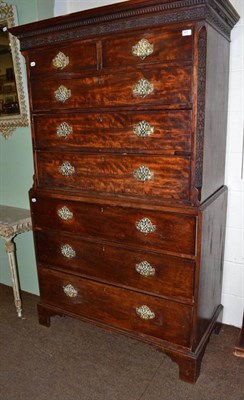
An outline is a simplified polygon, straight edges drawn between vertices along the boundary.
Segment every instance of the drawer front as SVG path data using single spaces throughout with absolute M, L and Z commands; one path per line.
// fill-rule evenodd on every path
M 32 83 L 32 106 L 34 111 L 38 111 L 54 109 L 66 109 L 79 108 L 100 107 L 147 105 L 177 105 L 183 107 L 191 108 L 191 83 L 192 67 L 183 66 L 181 67 L 162 67 L 154 69 L 148 69 L 122 74 L 111 74 L 94 76 L 78 79 L 65 79 L 45 78 L 45 85 L 41 79 Z
M 190 261 L 178 258 L 131 250 L 110 244 L 106 244 L 96 243 L 68 235 L 62 232 L 55 234 L 49 231 L 37 231 L 34 232 L 36 248 L 36 254 L 38 263 L 46 265 L 79 275 L 130 288 L 161 296 L 170 297 L 190 303 L 193 298 L 194 268 L 194 263 Z
M 193 35 L 183 36 L 182 31 L 186 29 L 184 26 L 184 29 L 177 27 L 179 28 L 168 30 L 162 30 L 162 28 L 147 32 L 143 31 L 142 33 L 125 36 L 116 37 L 115 39 L 108 39 L 103 41 L 103 67 L 117 67 L 133 65 L 143 63 L 150 63 L 165 62 L 175 60 L 179 60 L 183 61 L 188 60 L 192 60 L 193 46 Z M 193 29 L 189 27 L 187 29 Z
M 85 237 L 96 237 L 106 241 L 116 242 L 120 244 L 125 244 L 129 246 L 162 252 L 171 252 L 175 254 L 183 254 L 195 255 L 195 243 L 196 221 L 195 216 L 130 208 L 106 206 L 95 204 L 82 203 L 74 201 L 68 201 L 45 197 L 32 197 L 31 200 L 33 223 L 34 227 L 54 229 L 58 231 L 70 232 Z
M 114 287 L 55 271 L 39 268 L 39 277 L 42 301 L 72 313 L 110 325 L 114 327 L 128 331 L 151 336 L 184 346 L 189 347 L 192 321 L 192 306 L 184 305 L 131 291 Z M 143 316 L 150 319 L 142 319 Z
M 35 51 L 30 51 L 28 54 L 30 77 L 33 78 L 38 77 L 45 74 L 51 76 L 63 74 L 72 74 L 79 73 L 84 70 L 97 70 L 97 48 L 95 42 L 91 43 L 77 42 L 67 46 L 63 46 Z
M 103 155 L 79 155 L 72 153 L 61 154 L 48 152 L 37 152 L 37 178 L 39 187 L 53 187 L 62 189 L 81 190 L 85 192 L 93 192 L 126 195 L 140 197 L 149 196 L 155 198 L 159 198 L 163 197 L 168 199 L 185 200 L 189 199 L 190 157 L 162 156 L 152 156 L 116 155 L 105 154 Z
M 49 116 L 38 116 L 34 117 L 35 134 L 35 143 L 37 148 L 62 148 L 76 150 L 84 149 L 112 151 L 160 152 L 173 153 L 176 151 L 187 152 L 191 152 L 191 132 L 192 114 L 190 110 L 173 111 L 160 111 L 156 112 L 146 112 L 108 113 L 66 114 L 59 116 L 47 115 Z

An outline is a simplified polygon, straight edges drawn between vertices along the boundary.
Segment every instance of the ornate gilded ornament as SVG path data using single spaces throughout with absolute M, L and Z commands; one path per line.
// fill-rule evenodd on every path
M 145 277 L 154 276 L 155 274 L 155 268 L 151 266 L 151 264 L 146 261 L 143 261 L 138 264 L 137 263 L 135 268 L 137 272 L 141 275 Z
M 155 313 L 152 311 L 150 309 L 147 305 L 143 305 L 137 308 L 136 309 L 136 314 L 142 319 L 147 320 L 154 319 L 155 317 Z
M 54 93 L 56 101 L 63 102 L 63 103 L 68 100 L 71 96 L 71 90 L 67 89 L 64 85 L 61 85 Z
M 134 86 L 133 85 L 132 92 L 135 97 L 139 97 L 144 98 L 150 94 L 154 91 L 154 87 L 152 83 L 146 79 L 145 78 L 141 78 Z
M 69 259 L 75 258 L 76 257 L 76 253 L 74 249 L 68 244 L 66 244 L 61 246 L 61 252 L 63 256 Z
M 139 222 L 138 220 L 135 225 L 136 225 L 136 229 L 140 232 L 145 234 L 152 233 L 156 231 L 156 225 L 153 224 L 149 218 L 145 217 L 146 218 L 142 218 Z
M 56 56 L 52 61 L 53 66 L 57 69 L 59 69 L 63 70 L 69 63 L 69 57 L 64 54 L 65 53 L 59 52 Z
M 138 124 L 133 126 L 133 133 L 139 137 L 144 138 L 145 138 L 153 134 L 154 132 L 154 127 L 151 126 L 147 121 L 143 120 L 138 123 Z
M 71 284 L 67 284 L 69 285 L 63 286 L 63 290 L 66 295 L 67 296 L 73 298 L 78 296 L 78 292 Z
M 12 238 L 17 235 L 31 230 L 32 228 L 32 224 L 30 220 L 26 218 L 26 221 L 24 221 L 15 225 L 11 226 L 5 225 L 1 225 L 0 228 L 0 235 L 1 237 L 9 239 Z
M 148 181 L 153 179 L 154 175 L 154 173 L 146 166 L 143 165 L 139 167 L 134 171 L 133 176 L 138 180 L 144 182 Z
M 60 173 L 64 176 L 71 176 L 75 173 L 75 169 L 74 166 L 71 165 L 70 162 L 66 161 L 62 163 L 63 164 L 59 166 L 59 169 L 58 167 Z
M 61 124 L 57 126 L 56 133 L 58 137 L 63 137 L 65 139 L 71 134 L 73 133 L 73 129 L 71 125 L 70 125 L 66 122 L 62 122 Z
M 66 220 L 71 220 L 73 218 L 73 214 L 72 211 L 71 211 L 65 206 L 61 208 L 57 211 L 58 216 L 63 220 L 68 221 Z
M 151 43 L 146 39 L 141 39 L 136 45 L 132 46 L 132 52 L 133 56 L 136 56 L 142 59 L 144 59 L 148 56 L 152 54 L 154 50 L 154 48 L 153 44 L 149 44 Z

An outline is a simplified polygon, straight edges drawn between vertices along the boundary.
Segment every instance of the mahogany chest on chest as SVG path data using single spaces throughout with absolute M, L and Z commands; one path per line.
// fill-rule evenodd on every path
M 229 1 L 217 0 L 133 0 L 126 2 L 42 21 L 10 29 L 20 40 L 21 49 L 26 59 L 28 75 L 35 172 L 30 198 L 40 290 L 39 319 L 41 324 L 48 325 L 52 315 L 65 315 L 81 319 L 152 344 L 165 352 L 179 364 L 180 378 L 194 383 L 199 375 L 201 361 L 207 342 L 221 315 L 221 291 L 227 190 L 224 184 L 225 146 L 228 86 L 229 39 L 231 29 L 239 18 Z

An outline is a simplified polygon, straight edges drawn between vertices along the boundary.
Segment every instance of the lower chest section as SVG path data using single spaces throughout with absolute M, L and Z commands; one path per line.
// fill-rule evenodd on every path
M 161 340 L 189 348 L 191 344 L 191 337 L 195 290 L 195 277 L 197 245 L 196 234 L 198 221 L 196 215 L 140 208 L 76 201 L 44 196 L 31 197 L 35 244 L 42 303 L 58 308 L 71 315 L 76 315 L 137 336 L 145 335 L 151 340 Z

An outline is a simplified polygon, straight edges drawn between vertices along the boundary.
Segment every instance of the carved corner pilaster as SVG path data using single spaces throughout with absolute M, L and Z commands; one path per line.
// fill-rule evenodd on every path
M 206 83 L 206 66 L 207 44 L 207 32 L 205 27 L 202 27 L 198 35 L 198 43 L 197 66 L 198 71 L 197 88 L 197 110 L 196 133 L 196 151 L 194 184 L 195 188 L 193 192 L 193 197 L 194 201 L 200 204 L 202 183 L 203 164 L 204 148 L 204 140 L 205 118 L 205 105 Z
M 190 198 L 191 204 L 197 207 L 201 206 L 200 205 L 201 191 L 201 190 L 195 187 L 194 186 L 191 190 L 190 194 Z

